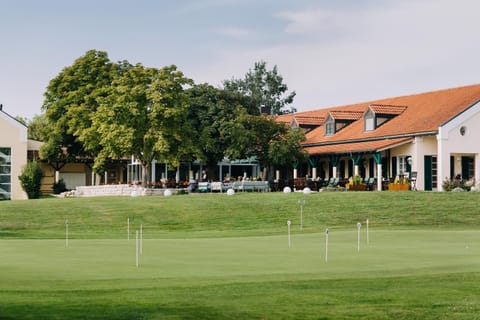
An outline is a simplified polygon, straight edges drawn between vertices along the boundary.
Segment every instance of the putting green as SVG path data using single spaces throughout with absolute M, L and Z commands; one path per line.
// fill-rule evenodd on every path
M 376 230 L 369 233 L 368 245 L 365 229 L 361 231 L 359 252 L 356 230 L 330 230 L 328 245 L 328 262 L 326 262 L 326 243 L 325 234 L 302 234 L 292 226 L 291 247 L 288 247 L 287 235 L 260 237 L 189 239 L 148 239 L 148 233 L 143 241 L 143 253 L 140 257 L 138 270 L 135 265 L 135 239 L 126 240 L 83 240 L 69 239 L 68 249 L 64 240 L 0 240 L 0 289 L 25 287 L 36 288 L 32 283 L 47 283 L 51 281 L 84 281 L 117 280 L 120 286 L 135 286 L 135 282 L 123 282 L 130 280 L 146 280 L 154 282 L 156 286 L 173 281 L 207 281 L 211 283 L 228 281 L 259 280 L 282 278 L 297 279 L 337 279 L 381 277 L 478 271 L 480 267 L 480 231 L 435 231 L 409 230 L 389 231 Z

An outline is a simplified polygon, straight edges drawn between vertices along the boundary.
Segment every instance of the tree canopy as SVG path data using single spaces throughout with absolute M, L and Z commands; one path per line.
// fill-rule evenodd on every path
M 103 99 L 97 111 L 92 118 L 92 130 L 98 133 L 99 142 L 102 147 L 99 153 L 100 164 L 105 159 L 110 157 L 117 158 L 133 155 L 142 165 L 144 174 L 143 179 L 144 184 L 149 180 L 150 166 L 153 159 L 162 159 L 176 166 L 181 159 L 195 153 L 191 138 L 193 130 L 187 120 L 186 115 L 187 102 L 183 87 L 192 84 L 191 80 L 187 78 L 173 66 L 165 67 L 161 69 L 147 68 L 138 64 L 113 81 L 107 97 Z
M 243 114 L 260 114 L 252 100 L 248 97 L 238 93 L 216 88 L 207 84 L 194 85 L 190 90 L 188 90 L 189 101 L 188 118 L 191 124 L 196 130 L 196 142 L 200 152 L 196 154 L 196 158 L 207 164 L 208 167 L 213 168 L 217 163 L 225 158 L 236 159 L 240 158 L 245 155 L 247 151 L 243 139 L 245 133 L 242 129 L 239 120 Z
M 91 116 L 96 112 L 101 97 L 106 97 L 110 85 L 117 76 L 115 65 L 109 60 L 106 52 L 91 50 L 79 58 L 70 66 L 65 68 L 54 78 L 50 82 L 45 93 L 45 98 L 42 108 L 46 115 L 48 126 L 48 131 L 45 137 L 44 144 L 40 151 L 41 157 L 52 162 L 59 162 L 59 156 L 64 158 L 65 153 L 61 150 L 68 150 L 68 158 L 89 157 L 94 157 L 99 150 L 98 135 L 93 129 Z
M 296 94 L 295 91 L 288 93 L 288 86 L 283 82 L 283 78 L 279 73 L 276 65 L 269 71 L 264 60 L 259 62 L 255 62 L 253 70 L 249 70 L 243 79 L 233 79 L 224 81 L 224 89 L 232 91 L 239 92 L 252 98 L 257 106 L 259 108 L 263 108 L 267 114 L 276 115 L 295 112 L 297 110 L 291 106 L 288 110 L 288 105 L 292 103 Z
M 215 88 L 207 84 L 196 85 L 173 65 L 160 68 L 145 67 L 141 64 L 132 65 L 127 61 L 111 62 L 106 52 L 91 50 L 64 69 L 49 83 L 42 108 L 45 113 L 45 119 L 36 119 L 40 123 L 45 123 L 46 131 L 41 133 L 44 144 L 41 150 L 41 159 L 46 159 L 58 170 L 63 163 L 80 159 L 90 159 L 94 161 L 93 170 L 102 173 L 107 160 L 133 157 L 143 165 L 143 183 L 149 181 L 150 167 L 153 160 L 160 160 L 176 167 L 182 161 L 198 160 L 212 167 L 225 158 L 236 160 L 254 156 L 264 164 L 281 161 L 272 152 L 280 153 L 288 159 L 299 155 L 300 145 L 303 136 L 278 123 L 270 116 L 260 115 L 259 103 L 271 106 L 276 113 L 281 113 L 283 108 L 294 99 L 294 91 L 285 98 L 279 98 L 287 89 L 275 68 L 268 72 L 264 62 L 256 64 L 256 70 L 248 74 L 245 88 L 256 80 L 257 89 L 263 92 L 261 96 L 248 94 L 243 90 L 234 90 L 235 84 L 241 86 L 242 82 L 230 82 L 225 89 Z

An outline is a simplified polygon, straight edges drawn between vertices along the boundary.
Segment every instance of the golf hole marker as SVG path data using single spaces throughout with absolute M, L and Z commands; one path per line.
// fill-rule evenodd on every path
M 287 222 L 288 238 L 288 244 L 289 248 L 291 247 L 291 243 L 290 230 L 291 222 L 289 219 Z
M 360 250 L 360 236 L 361 224 L 359 221 L 357 224 L 357 249 L 359 253 Z
M 66 234 L 65 232 L 66 239 L 65 237 L 66 241 L 65 244 L 66 248 L 68 248 L 69 232 L 69 224 L 68 217 L 65 222 Z
M 329 234 L 329 230 L 330 229 L 326 228 L 325 235 L 325 263 L 329 262 L 328 261 L 328 242 Z
M 136 268 L 138 268 L 139 264 L 139 241 L 138 241 L 139 239 L 138 230 L 136 230 Z
M 367 245 L 369 245 L 369 221 L 367 218 L 366 223 L 366 233 Z
M 300 206 L 300 230 L 303 230 L 303 207 L 305 203 L 305 200 L 303 199 L 299 200 L 298 201 L 298 202 Z

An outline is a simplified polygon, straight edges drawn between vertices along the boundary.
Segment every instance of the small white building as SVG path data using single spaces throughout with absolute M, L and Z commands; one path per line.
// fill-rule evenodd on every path
M 27 162 L 27 151 L 28 147 L 27 132 L 27 127 L 15 119 L 0 108 L 0 200 L 19 199 L 27 199 L 27 195 L 22 188 L 18 176 L 21 175 L 22 169 Z

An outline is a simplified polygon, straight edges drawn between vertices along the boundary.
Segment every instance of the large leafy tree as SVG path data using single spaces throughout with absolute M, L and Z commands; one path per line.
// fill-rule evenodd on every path
M 191 80 L 187 78 L 174 66 L 165 67 L 161 69 L 148 68 L 138 64 L 127 70 L 119 77 L 114 80 L 105 98 L 101 99 L 101 103 L 92 119 L 92 130 L 98 133 L 99 143 L 102 147 L 96 160 L 100 166 L 106 158 L 116 158 L 132 155 L 142 164 L 143 172 L 143 183 L 149 182 L 152 160 L 161 159 L 176 166 L 181 159 L 191 156 L 194 152 L 194 146 L 191 142 L 192 130 L 190 125 L 186 118 L 187 99 L 183 87 L 193 84 Z
M 47 132 L 48 126 L 48 122 L 45 113 L 43 113 L 39 115 L 35 115 L 31 120 L 27 122 L 28 130 L 28 138 L 33 140 L 40 141 L 45 141 L 46 139 Z
M 234 159 L 238 159 L 246 156 L 249 141 L 245 139 L 245 129 L 240 120 L 242 116 L 250 114 L 259 114 L 258 109 L 251 98 L 236 92 L 215 88 L 207 84 L 195 85 L 188 90 L 189 101 L 188 118 L 192 127 L 196 129 L 195 140 L 199 150 L 193 157 L 204 162 L 209 169 L 209 173 L 213 173 L 218 162 L 225 158 Z
M 248 148 L 247 156 L 254 156 L 260 163 L 263 168 L 263 179 L 268 179 L 268 172 L 272 173 L 274 165 L 282 165 L 286 163 L 306 158 L 301 144 L 305 139 L 303 131 L 297 129 L 293 129 L 287 126 L 283 123 L 276 122 L 272 117 L 264 115 L 257 116 L 245 115 L 241 117 L 239 122 L 244 129 L 244 143 Z
M 292 128 L 282 123 L 277 123 L 279 130 L 269 145 L 266 161 L 272 165 L 280 165 L 290 164 L 296 161 L 308 159 L 308 155 L 303 148 L 301 144 L 305 139 L 304 132 L 300 129 Z
M 99 105 L 100 98 L 107 96 L 111 83 L 118 75 L 120 70 L 126 67 L 122 64 L 115 64 L 110 61 L 106 52 L 90 50 L 83 56 L 77 59 L 72 65 L 65 68 L 54 78 L 50 82 L 45 93 L 45 98 L 42 108 L 47 119 L 47 131 L 44 138 L 44 144 L 40 151 L 41 158 L 46 160 L 58 171 L 66 162 L 81 158 L 92 158 L 100 149 L 98 135 L 92 127 L 92 116 L 96 111 Z
M 234 91 L 218 89 L 206 84 L 193 86 L 188 92 L 190 99 L 189 117 L 193 127 L 197 128 L 197 141 L 201 148 L 201 152 L 197 158 L 203 160 L 209 168 L 214 169 L 218 162 L 225 158 L 236 160 L 254 157 L 258 159 L 264 168 L 268 168 L 272 161 L 276 164 L 283 164 L 277 157 L 284 156 L 288 159 L 297 159 L 303 157 L 300 143 L 305 139 L 302 131 L 294 131 L 281 123 L 276 122 L 272 116 L 261 115 L 255 102 L 251 97 Z
M 48 125 L 46 117 L 44 113 L 34 116 L 31 120 L 25 117 L 16 116 L 15 119 L 24 125 L 28 127 L 28 139 L 39 141 L 44 141 L 47 130 Z
M 243 79 L 237 79 L 227 80 L 223 82 L 225 90 L 239 92 L 248 96 L 253 99 L 258 108 L 264 108 L 265 112 L 274 115 L 296 112 L 295 108 L 289 106 L 293 101 L 296 94 L 295 91 L 288 93 L 288 86 L 283 82 L 283 78 L 279 73 L 276 65 L 270 70 L 267 69 L 266 62 L 261 61 L 254 64 L 254 68 L 249 70 Z

